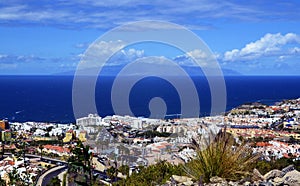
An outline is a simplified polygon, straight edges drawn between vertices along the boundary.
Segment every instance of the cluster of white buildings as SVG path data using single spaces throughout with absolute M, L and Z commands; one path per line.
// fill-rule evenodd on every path
M 76 125 L 70 124 L 56 124 L 52 123 L 36 122 L 22 122 L 24 123 L 16 122 L 10 122 L 10 126 L 13 130 L 18 132 L 20 134 L 25 135 L 29 134 L 32 136 L 57 136 L 61 135 L 65 133 L 69 130 L 73 130 L 76 129 Z
M 160 120 L 144 118 L 142 117 L 120 116 L 119 115 L 107 116 L 104 118 L 101 117 L 96 114 L 90 114 L 86 117 L 83 117 L 76 120 L 76 124 L 81 127 L 85 130 L 89 131 L 90 129 L 88 128 L 92 128 L 96 126 L 102 126 L 106 127 L 120 125 L 127 125 L 134 129 L 143 129 L 144 126 L 146 126 L 159 123 Z
M 272 124 L 280 122 L 283 122 L 283 128 L 298 129 L 300 128 L 300 99 L 296 99 L 294 100 L 288 100 L 275 104 L 277 105 L 268 106 L 260 104 L 244 105 L 230 111 L 230 113 L 224 118 L 225 122 L 228 126 L 235 125 L 252 126 L 256 126 L 260 128 L 268 127 Z M 281 119 L 284 118 L 284 121 Z
M 25 162 L 29 162 L 24 164 L 24 160 L 21 158 L 9 157 L 7 157 L 0 161 L 0 173 L 1 179 L 6 181 L 6 185 L 9 185 L 10 178 L 9 174 L 11 174 L 11 176 L 19 176 L 19 178 L 25 182 L 25 181 L 30 184 L 33 184 L 37 175 L 42 171 L 42 168 L 36 163 L 34 163 L 36 159 L 31 159 L 25 158 Z
M 278 159 L 285 157 L 286 158 L 300 158 L 300 144 L 290 144 L 283 142 L 272 140 L 268 142 L 261 142 L 257 143 L 257 147 L 253 148 L 254 152 L 256 153 L 258 152 L 263 154 L 266 158 L 267 159 L 271 157 Z

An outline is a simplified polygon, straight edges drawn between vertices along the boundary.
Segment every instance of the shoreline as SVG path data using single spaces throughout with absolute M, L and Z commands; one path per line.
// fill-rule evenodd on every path
M 276 99 L 260 99 L 253 102 L 247 102 L 240 105 L 236 107 L 229 109 L 228 108 L 224 114 L 224 115 L 219 114 L 214 116 L 225 116 L 225 115 L 233 110 L 238 108 L 244 105 L 251 105 L 257 103 L 265 105 L 269 107 L 271 106 L 275 106 L 285 101 L 298 100 L 300 99 L 300 97 L 297 98 L 293 99 L 279 99 L 281 98 L 274 100 Z M 39 123 L 58 124 L 63 124 L 68 125 L 76 123 L 76 120 L 72 121 L 64 122 L 55 121 L 39 120 L 33 120 L 21 121 L 17 121 L 13 120 L 15 121 L 9 121 L 12 123 Z M 159 119 L 160 120 L 177 119 L 179 118 L 175 116 L 181 115 L 179 114 L 171 114 L 175 117 L 167 117 Z M 134 117 L 139 118 L 152 119 L 143 116 L 131 116 Z M 208 117 L 211 115 L 205 115 L 201 116 L 201 115 L 197 118 L 201 118 Z M 103 118 L 112 116 L 114 115 L 106 115 L 104 116 L 100 116 Z M 194 119 L 192 118 L 180 118 L 179 119 Z M 267 101 L 272 103 L 270 104 L 268 104 L 264 102 Z M 2 119 L 4 120 L 8 119 L 6 118 Z

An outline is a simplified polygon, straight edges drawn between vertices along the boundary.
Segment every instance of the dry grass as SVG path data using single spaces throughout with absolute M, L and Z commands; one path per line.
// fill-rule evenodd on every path
M 185 165 L 185 170 L 187 174 L 195 180 L 201 180 L 205 182 L 209 182 L 209 179 L 214 176 L 218 176 L 224 178 L 228 180 L 237 180 L 247 176 L 252 172 L 253 167 L 258 157 L 257 155 L 253 155 L 250 147 L 245 144 L 239 145 L 235 144 L 233 137 L 225 132 L 219 133 L 216 138 L 204 139 L 204 143 L 201 144 L 199 139 L 193 141 L 193 146 L 195 147 L 197 154 L 195 158 Z

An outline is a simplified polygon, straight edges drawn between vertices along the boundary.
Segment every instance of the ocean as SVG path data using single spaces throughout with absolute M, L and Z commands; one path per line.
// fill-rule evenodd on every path
M 72 104 L 72 90 L 73 76 L 0 76 L 0 119 L 7 119 L 10 121 L 32 121 L 53 122 L 66 123 L 75 122 Z M 227 95 L 227 100 L 226 109 L 229 110 L 244 103 L 254 102 L 258 101 L 267 104 L 273 104 L 284 99 L 294 99 L 300 97 L 300 76 L 227 76 L 225 79 Z M 141 116 L 148 117 L 150 113 L 148 106 L 149 100 L 154 97 L 160 97 L 164 99 L 167 106 L 167 115 L 175 115 L 180 113 L 180 100 L 175 88 L 169 83 L 163 79 L 152 77 L 148 77 L 135 84 L 130 93 L 130 107 L 135 116 Z M 113 115 L 114 113 L 111 102 L 111 90 L 114 77 L 99 77 L 95 91 L 95 99 L 99 116 Z M 206 115 L 210 112 L 211 106 L 211 99 L 209 86 L 205 77 L 191 77 L 198 92 L 200 103 L 200 116 Z

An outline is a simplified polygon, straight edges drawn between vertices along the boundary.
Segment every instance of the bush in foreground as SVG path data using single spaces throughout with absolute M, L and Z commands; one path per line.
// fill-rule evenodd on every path
M 113 184 L 114 185 L 138 186 L 142 186 L 146 185 L 150 186 L 159 185 L 166 183 L 167 179 L 168 181 L 172 175 L 180 175 L 184 174 L 184 172 L 182 168 L 182 165 L 172 165 L 172 164 L 165 161 L 161 161 L 153 165 L 151 165 L 147 167 L 140 167 L 140 168 L 139 172 L 135 172 L 130 176 Z
M 285 158 L 282 158 L 273 160 L 269 161 L 263 160 L 258 161 L 255 167 L 255 168 L 259 170 L 260 173 L 265 174 L 270 171 L 276 169 L 280 170 L 290 165 L 293 165 L 297 171 L 300 171 L 300 160 L 297 160 L 293 161 L 293 159 Z
M 257 155 L 253 155 L 251 148 L 244 144 L 240 145 L 236 144 L 232 136 L 225 132 L 222 132 L 214 138 L 210 137 L 209 139 L 201 139 L 193 140 L 193 145 L 196 150 L 196 157 L 185 165 L 184 168 L 187 174 L 195 180 L 198 181 L 209 182 L 209 178 L 216 176 L 224 178 L 228 180 L 238 180 L 244 177 L 249 176 L 252 171 L 256 161 L 257 161 L 258 157 Z

